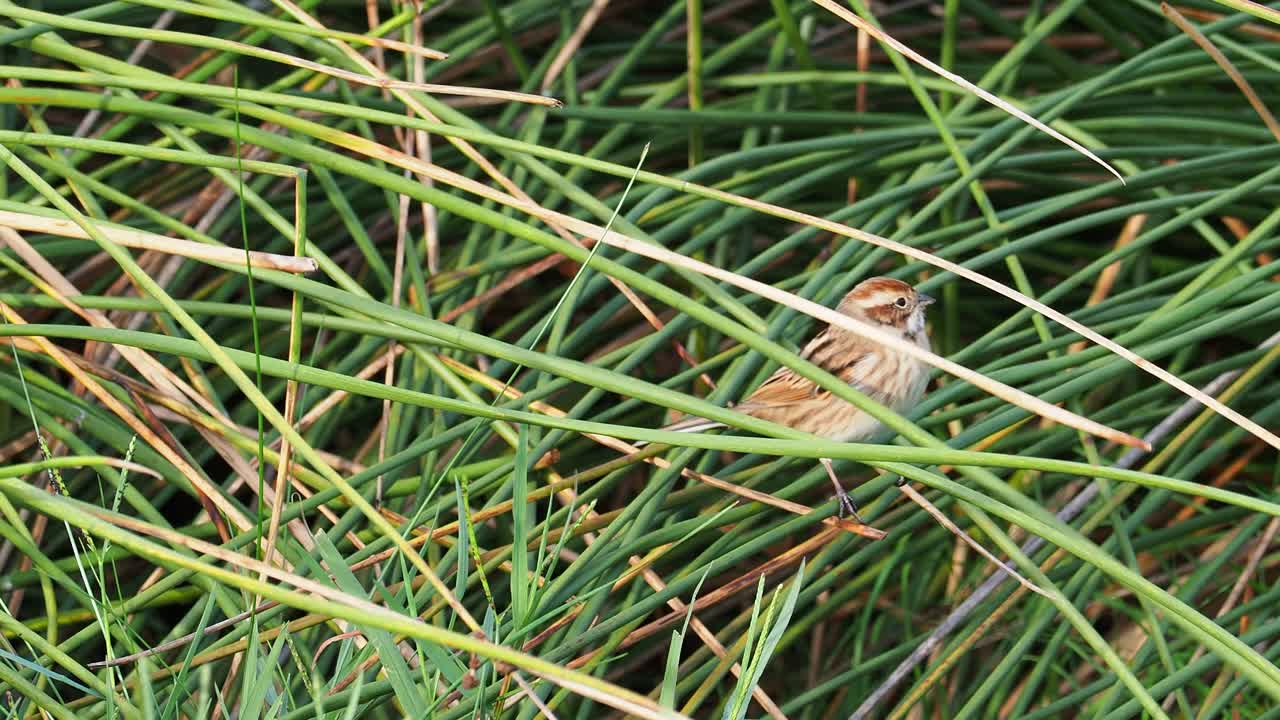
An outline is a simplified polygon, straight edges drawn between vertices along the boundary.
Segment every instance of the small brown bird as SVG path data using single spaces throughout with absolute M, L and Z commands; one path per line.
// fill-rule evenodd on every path
M 841 328 L 828 326 L 803 348 L 801 357 L 819 366 L 879 402 L 898 412 L 909 411 L 921 399 L 928 381 L 928 365 Z M 783 366 L 734 409 L 740 412 L 844 443 L 873 436 L 882 426 L 873 417 Z M 930 344 L 925 325 L 925 310 L 935 299 L 918 292 L 908 284 L 892 278 L 874 277 L 857 284 L 841 301 L 836 310 L 852 318 L 900 335 L 903 339 L 929 351 Z M 694 416 L 688 417 L 663 429 L 681 432 L 699 432 L 725 425 Z M 821 459 L 834 485 L 842 509 L 857 517 L 856 508 L 836 477 L 830 459 Z

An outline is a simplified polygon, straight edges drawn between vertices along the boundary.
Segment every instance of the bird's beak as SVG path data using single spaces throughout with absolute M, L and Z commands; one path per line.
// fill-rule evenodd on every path
M 936 301 L 936 299 L 926 294 L 920 293 L 918 296 L 918 306 L 922 308 L 934 304 Z

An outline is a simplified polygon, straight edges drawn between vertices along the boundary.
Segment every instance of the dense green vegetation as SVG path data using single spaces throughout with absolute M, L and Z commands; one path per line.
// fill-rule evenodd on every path
M 428 3 L 0 0 L 0 314 L 0 709 L 11 718 L 745 717 L 831 718 L 1280 717 L 1277 450 L 1280 421 L 1280 223 L 1279 13 L 1238 0 L 1001 2 L 847 2 L 862 31 L 818 1 Z M 930 313 L 934 351 L 986 378 L 984 387 L 937 370 L 923 404 L 901 417 L 796 355 L 822 325 L 798 299 L 829 307 L 870 275 L 902 278 L 940 300 Z M 730 409 L 780 365 L 791 366 L 892 428 L 882 444 L 832 443 Z M 1027 579 L 1020 586 L 909 500 L 914 490 Z M 833 458 L 864 519 L 885 537 L 840 518 L 820 458 Z M 1000 108 L 892 50 L 884 34 L 1002 99 Z M 724 421 L 734 430 L 696 436 L 657 431 L 684 412 Z M 1170 373 L 1239 413 L 1230 419 L 1169 383 Z M 1100 161 L 1009 114 L 1011 106 L 1042 120 Z M 990 383 L 1028 392 L 1043 408 L 1018 407 Z M 1136 366 L 1128 351 L 1167 371 L 1163 378 Z M 1029 297 L 1061 313 L 1056 320 L 1025 306 Z M 1117 443 L 1129 436 L 1149 440 L 1151 452 Z M 710 278 L 693 260 L 731 272 Z M 1062 423 L 1035 414 L 1058 405 Z

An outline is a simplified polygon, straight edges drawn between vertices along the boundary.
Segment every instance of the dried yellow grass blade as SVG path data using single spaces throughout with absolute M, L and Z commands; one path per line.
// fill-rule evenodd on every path
M 561 73 L 570 60 L 580 47 L 582 42 L 609 4 L 610 0 L 593 0 L 568 40 L 556 55 L 545 74 L 541 87 L 542 93 L 547 93 L 558 80 Z
M 1214 0 L 1218 3 L 1269 21 L 1273 23 L 1280 24 L 1280 11 L 1265 6 L 1251 0 Z
M 156 470 L 136 462 L 107 456 L 86 457 L 80 456 L 86 460 L 85 464 L 76 467 L 112 467 L 130 472 L 155 478 L 162 481 L 165 477 Z M 24 348 L 39 348 L 35 343 L 27 343 Z M 71 458 L 66 456 L 59 456 L 54 460 L 67 461 Z
M 1166 2 L 1161 2 L 1161 10 L 1176 26 L 1186 34 L 1214 60 L 1243 93 L 1250 104 L 1259 115 L 1273 136 L 1280 140 L 1280 125 L 1249 82 L 1220 50 L 1193 24 L 1189 21 L 1175 8 Z
M 1002 561 L 962 530 L 931 502 L 908 484 L 903 484 L 899 488 L 902 493 L 932 516 L 936 521 L 967 545 L 973 549 L 1028 590 L 1047 598 L 1054 597 L 1025 578 L 1010 565 Z
M 130 429 L 181 472 L 193 486 L 213 503 L 240 532 L 252 527 L 252 523 L 207 478 L 175 451 L 121 402 L 92 377 L 85 372 L 60 348 L 43 336 L 30 336 L 31 342 L 35 344 L 41 353 L 45 354 L 83 386 L 109 410 L 124 422 Z M 0 316 L 13 325 L 27 325 L 26 320 L 7 304 L 0 302 Z
M 205 261 L 242 264 L 246 263 L 246 254 L 243 250 L 222 246 L 209 245 L 160 235 L 148 232 L 98 224 L 98 229 L 116 244 L 135 249 L 148 250 Z M 0 226 L 28 232 L 35 232 L 71 238 L 90 239 L 86 231 L 72 221 L 9 211 L 0 211 Z M 314 272 L 318 266 L 315 259 L 255 251 L 248 251 L 248 262 L 254 267 L 294 273 Z
M 811 0 L 815 3 L 917 63 L 938 75 L 947 79 L 991 104 L 1060 141 L 1103 167 L 1123 183 L 1125 179 L 1114 167 L 1080 144 L 996 96 L 934 63 L 892 37 L 846 8 L 842 7 L 831 0 Z

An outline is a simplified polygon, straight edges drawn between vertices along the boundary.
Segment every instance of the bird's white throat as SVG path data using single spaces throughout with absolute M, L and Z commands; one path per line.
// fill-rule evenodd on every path
M 906 332 L 907 336 L 918 337 L 925 331 L 925 318 L 924 313 L 919 309 L 917 309 L 909 315 L 907 322 Z

